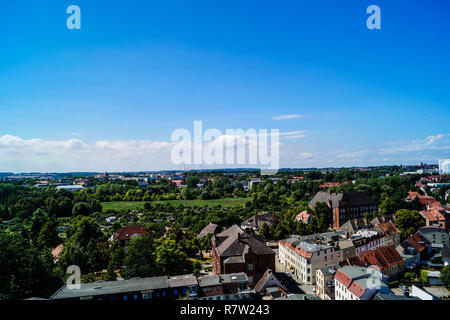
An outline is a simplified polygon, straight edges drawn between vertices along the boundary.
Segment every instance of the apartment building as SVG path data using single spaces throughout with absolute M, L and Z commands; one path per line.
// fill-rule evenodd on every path
M 386 278 L 378 271 L 374 268 L 370 268 L 355 266 L 345 266 L 337 270 L 334 277 L 335 300 L 371 300 L 377 293 L 386 294 L 393 294 L 386 283 Z
M 316 271 L 320 268 L 332 264 L 336 264 L 344 260 L 344 252 L 337 246 L 327 244 L 308 242 L 295 238 L 291 238 L 279 241 L 279 253 L 278 258 L 280 263 L 284 265 L 287 271 L 289 271 L 303 283 L 312 285 L 316 283 Z

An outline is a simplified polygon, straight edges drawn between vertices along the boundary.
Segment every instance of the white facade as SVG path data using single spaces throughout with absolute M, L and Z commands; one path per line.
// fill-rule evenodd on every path
M 349 286 L 347 286 L 342 282 L 338 280 L 337 275 L 334 279 L 335 287 L 335 300 L 366 300 L 370 299 L 378 292 L 392 294 L 392 292 L 384 282 L 385 279 L 380 272 L 373 268 L 348 266 L 338 269 L 351 279 Z M 351 289 L 355 281 L 358 287 L 364 290 L 360 296 L 356 295 Z
M 304 242 L 297 239 L 287 239 L 286 242 L 288 241 L 296 248 L 301 248 L 301 250 L 294 250 L 280 241 L 278 258 L 281 264 L 285 266 L 287 271 L 291 271 L 302 283 L 314 285 L 316 282 L 316 271 L 320 268 L 329 265 L 338 263 L 344 260 L 344 253 L 338 248 L 331 246 L 319 244 L 315 244 L 308 242 Z

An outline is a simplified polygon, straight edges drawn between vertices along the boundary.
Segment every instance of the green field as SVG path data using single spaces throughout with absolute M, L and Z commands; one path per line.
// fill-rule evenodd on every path
M 230 207 L 238 205 L 243 205 L 247 201 L 251 199 L 247 198 L 223 198 L 225 199 L 203 200 L 177 200 L 155 201 L 151 201 L 151 203 L 170 203 L 176 206 L 180 204 L 191 207 L 195 206 L 199 207 L 203 207 L 207 206 L 212 207 L 219 205 L 223 207 Z M 117 201 L 115 202 L 103 202 L 101 203 L 103 211 L 112 210 L 122 211 L 127 210 L 136 210 L 143 209 L 145 202 L 143 201 Z

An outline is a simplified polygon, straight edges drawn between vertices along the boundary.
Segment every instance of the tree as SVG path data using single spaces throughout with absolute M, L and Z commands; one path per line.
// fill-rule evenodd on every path
M 61 286 L 61 282 L 53 271 L 53 263 L 52 258 L 48 251 L 39 252 L 39 250 L 30 246 L 30 242 L 21 235 L 16 233 L 9 234 L 5 233 L 0 233 L 0 298 L 16 300 L 34 296 L 49 297 L 57 288 Z
M 153 276 L 158 275 L 158 272 L 156 264 L 155 249 L 155 244 L 153 238 L 149 235 L 142 237 L 137 237 L 131 240 L 127 247 L 127 249 L 124 260 L 125 269 L 122 273 L 123 277 L 128 279 L 134 277 L 149 277 Z
M 156 263 L 161 273 L 162 274 L 170 276 L 191 273 L 193 272 L 193 264 L 188 258 L 187 254 L 182 250 L 180 243 L 170 239 L 162 238 L 157 241 L 156 258 Z
M 446 265 L 441 271 L 441 276 L 440 278 L 442 281 L 446 286 L 446 287 L 450 289 L 450 265 Z
M 61 240 L 58 234 L 57 225 L 54 221 L 50 220 L 51 221 L 46 222 L 40 231 L 39 234 L 37 241 L 38 247 L 42 249 L 45 248 L 53 248 L 60 244 Z
M 30 235 L 32 240 L 35 241 L 37 240 L 40 232 L 42 228 L 48 220 L 49 219 L 47 214 L 43 209 L 39 208 L 34 212 L 32 217 L 31 220 L 31 230 Z
M 75 216 L 81 215 L 84 216 L 89 216 L 91 213 L 91 208 L 89 204 L 85 202 L 79 202 L 75 204 L 72 209 L 72 215 Z
M 401 209 L 396 212 L 396 221 L 398 229 L 401 231 L 401 237 L 406 238 L 415 233 L 420 227 L 425 225 L 425 219 L 421 216 L 419 212 L 406 209 Z
M 263 235 L 266 240 L 271 238 L 271 234 L 269 225 L 267 223 L 263 223 L 259 232 L 259 234 Z
M 395 210 L 395 204 L 393 200 L 390 197 L 386 196 L 382 201 L 379 207 L 382 215 L 387 215 L 393 213 Z

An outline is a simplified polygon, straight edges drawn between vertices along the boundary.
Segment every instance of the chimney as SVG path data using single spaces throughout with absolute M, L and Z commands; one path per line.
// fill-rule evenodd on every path
M 383 223 L 386 221 L 386 218 L 383 214 L 381 218 Z
M 363 219 L 364 224 L 367 225 L 367 219 L 365 216 Z

